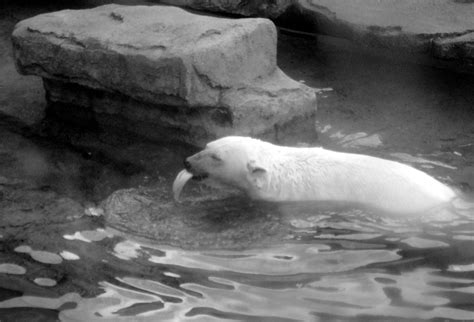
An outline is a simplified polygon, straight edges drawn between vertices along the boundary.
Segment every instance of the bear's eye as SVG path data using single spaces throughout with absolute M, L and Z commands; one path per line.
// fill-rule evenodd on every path
M 216 161 L 222 161 L 222 159 L 215 154 L 211 154 L 211 158 Z

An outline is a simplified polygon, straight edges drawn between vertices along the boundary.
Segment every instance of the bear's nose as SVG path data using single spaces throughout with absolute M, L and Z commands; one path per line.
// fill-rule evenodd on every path
M 190 169 L 191 171 L 191 164 L 186 158 L 183 163 L 184 163 L 184 165 L 185 169 L 189 171 Z

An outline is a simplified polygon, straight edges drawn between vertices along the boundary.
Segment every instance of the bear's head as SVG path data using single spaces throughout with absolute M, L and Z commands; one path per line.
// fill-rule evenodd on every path
M 206 178 L 250 192 L 256 188 L 260 188 L 267 174 L 267 170 L 262 159 L 262 149 L 266 143 L 259 140 L 247 137 L 229 136 L 208 143 L 203 150 L 187 158 L 184 162 L 186 170 L 192 174 L 194 179 L 206 179 Z

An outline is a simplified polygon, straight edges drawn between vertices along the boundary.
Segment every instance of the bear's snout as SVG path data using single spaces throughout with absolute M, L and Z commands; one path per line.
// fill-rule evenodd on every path
M 193 179 L 196 180 L 202 180 L 208 177 L 208 173 L 201 167 L 198 161 L 202 160 L 201 159 L 201 155 L 199 153 L 185 159 L 183 162 L 185 169 L 189 172 L 193 174 Z
M 192 173 L 198 171 L 199 171 L 199 162 L 198 162 L 201 158 L 199 154 L 200 153 L 198 153 L 184 159 L 183 163 L 186 170 Z
M 185 169 L 190 172 L 192 167 L 190 161 L 189 163 L 188 159 L 186 159 L 183 161 L 184 167 Z

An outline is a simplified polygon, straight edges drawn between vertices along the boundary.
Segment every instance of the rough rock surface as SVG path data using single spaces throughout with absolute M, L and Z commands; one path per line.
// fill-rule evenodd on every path
M 365 48 L 386 50 L 388 54 L 396 56 L 402 55 L 427 54 L 431 58 L 435 58 L 434 63 L 443 64 L 444 61 L 456 61 L 462 66 L 474 70 L 474 1 L 448 0 L 435 1 L 425 0 L 356 0 L 352 1 L 340 0 L 317 0 L 257 1 L 251 5 L 246 1 L 234 1 L 231 6 L 228 1 L 216 0 L 203 1 L 199 0 L 181 0 L 177 4 L 200 10 L 217 11 L 248 16 L 262 16 L 274 19 L 278 25 L 296 29 L 350 39 Z
M 221 12 L 245 16 L 261 16 L 271 18 L 279 17 L 291 4 L 295 3 L 295 0 L 261 0 L 251 1 L 241 0 L 237 1 L 217 0 L 161 0 L 160 2 L 165 4 L 188 7 L 198 10 L 202 10 L 223 13 Z
M 449 59 L 456 59 L 473 67 L 474 59 L 472 48 L 473 43 L 472 34 L 474 30 L 474 3 L 459 1 L 393 0 L 388 1 L 366 0 L 347 1 L 335 0 L 309 0 L 299 1 L 302 8 L 314 12 L 315 19 L 319 21 L 318 27 L 322 33 L 348 38 L 356 41 L 364 46 L 386 49 L 398 48 L 400 53 L 406 50 L 408 54 L 419 53 L 428 53 L 436 58 Z M 458 49 L 456 55 L 446 53 L 446 42 L 450 43 L 454 41 Z M 470 34 L 472 36 L 462 37 Z
M 466 34 L 456 37 L 441 38 L 434 41 L 433 44 L 434 53 L 435 57 L 448 60 L 459 60 L 472 67 L 474 67 L 474 31 Z
M 0 212 L 3 214 L 0 217 L 1 238 L 6 238 L 19 237 L 28 229 L 36 227 L 46 227 L 49 225 L 58 225 L 70 223 L 82 217 L 84 213 L 83 208 L 80 203 L 75 201 L 68 197 L 60 196 L 56 193 L 52 191 L 30 186 L 23 181 L 19 180 L 9 179 L 0 175 Z
M 177 140 L 198 145 L 216 137 L 233 133 L 249 135 L 261 135 L 296 118 L 313 114 L 315 110 L 315 94 L 313 90 L 287 77 L 276 65 L 276 30 L 272 22 L 266 19 L 227 19 L 196 15 L 175 7 L 155 6 L 130 6 L 109 5 L 86 10 L 66 10 L 37 16 L 20 22 L 12 33 L 17 68 L 21 73 L 38 75 L 44 78 L 50 106 L 59 108 L 75 106 L 68 113 L 80 110 L 93 111 L 99 123 L 164 140 Z
M 178 204 L 171 199 L 168 191 L 140 189 L 126 189 L 114 192 L 103 204 L 107 225 L 130 234 L 143 237 L 166 244 L 187 249 L 239 249 L 279 243 L 288 232 L 288 227 L 281 222 L 282 218 L 275 205 L 267 204 L 255 204 L 244 198 L 234 197 L 214 200 L 210 199 L 198 202 Z

